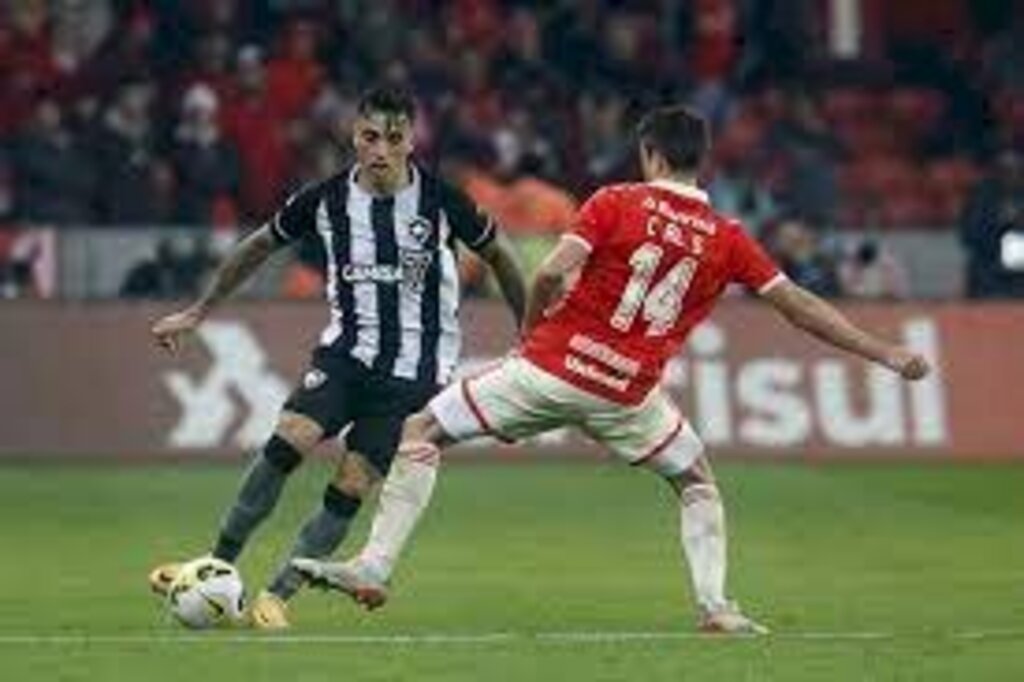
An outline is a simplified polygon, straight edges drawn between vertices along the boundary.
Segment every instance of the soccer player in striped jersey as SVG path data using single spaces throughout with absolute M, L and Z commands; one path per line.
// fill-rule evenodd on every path
M 398 444 L 404 419 L 424 406 L 448 382 L 459 353 L 457 241 L 479 254 L 492 270 L 518 324 L 524 312 L 525 286 L 511 246 L 492 220 L 459 191 L 412 162 L 415 106 L 409 94 L 393 89 L 375 89 L 362 98 L 352 134 L 357 163 L 340 174 L 301 190 L 266 224 L 241 241 L 218 268 L 207 291 L 194 304 L 157 322 L 152 330 L 158 342 L 173 353 L 210 312 L 278 250 L 300 241 L 313 242 L 324 255 L 329 321 L 313 351 L 310 366 L 281 411 L 273 436 L 256 454 L 210 551 L 213 556 L 234 563 L 254 530 L 272 511 L 287 479 L 317 444 L 347 429 L 347 453 L 324 493 L 322 504 L 301 529 L 291 556 L 326 557 L 338 547 L 369 488 L 387 472 Z M 256 627 L 288 627 L 286 602 L 302 585 L 301 575 L 286 562 L 269 586 L 255 598 L 250 612 Z M 176 574 L 178 563 L 159 566 L 150 573 L 151 587 L 163 593 Z
M 839 348 L 890 368 L 909 381 L 927 375 L 929 362 L 914 350 L 892 345 L 856 327 L 832 306 L 788 280 L 736 220 L 717 214 L 695 182 L 709 144 L 704 119 L 682 107 L 668 107 L 648 113 L 638 128 L 640 158 L 645 181 L 603 187 L 582 208 L 576 223 L 539 268 L 529 300 L 525 336 L 520 352 L 491 370 L 448 387 L 407 422 L 399 454 L 383 487 L 368 543 L 352 561 L 335 563 L 299 558 L 292 562 L 312 581 L 346 593 L 370 608 L 381 605 L 388 597 L 388 579 L 432 493 L 443 446 L 485 434 L 510 442 L 564 426 L 575 426 L 630 464 L 650 469 L 668 481 L 678 495 L 682 549 L 688 561 L 701 631 L 728 633 L 760 633 L 766 630 L 742 612 L 726 593 L 726 538 L 723 505 L 700 438 L 659 385 L 664 366 L 732 283 L 745 285 L 799 328 Z M 629 570 L 620 560 L 614 570 Z

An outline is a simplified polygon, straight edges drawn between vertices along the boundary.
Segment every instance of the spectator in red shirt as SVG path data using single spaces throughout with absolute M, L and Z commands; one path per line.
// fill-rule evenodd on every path
M 292 156 L 287 134 L 287 119 L 268 89 L 266 71 L 260 50 L 253 45 L 240 49 L 237 62 L 237 72 L 232 94 L 227 103 L 223 118 L 226 134 L 239 150 L 242 171 L 241 208 L 244 217 L 259 220 L 270 216 L 282 197 L 291 170 Z
M 6 9 L 6 25 L 0 22 L 0 135 L 12 134 L 31 116 L 33 95 L 38 92 L 51 90 L 59 79 L 60 73 L 53 57 L 53 50 L 49 28 L 49 17 L 46 3 L 39 0 L 22 0 L 18 2 L 11 2 Z
M 279 112 L 288 119 L 294 118 L 306 112 L 324 83 L 324 70 L 317 59 L 318 39 L 316 28 L 311 22 L 299 20 L 292 23 L 286 28 L 280 54 L 269 61 L 267 65 L 267 88 L 270 98 Z
M 698 83 L 719 82 L 726 80 L 731 73 L 738 55 L 738 28 L 737 14 L 733 0 L 697 0 L 693 9 L 691 44 L 688 60 L 692 74 Z

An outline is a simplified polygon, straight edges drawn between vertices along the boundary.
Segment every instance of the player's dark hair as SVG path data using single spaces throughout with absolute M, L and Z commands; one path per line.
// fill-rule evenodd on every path
M 412 122 L 415 117 L 416 106 L 413 96 L 406 90 L 398 87 L 388 86 L 379 86 L 366 91 L 362 95 L 358 105 L 358 114 L 365 116 L 376 113 L 382 113 L 390 115 L 404 115 Z
M 674 105 L 656 108 L 645 114 L 636 127 L 636 134 L 640 143 L 650 150 L 660 153 L 675 171 L 691 173 L 698 171 L 710 146 L 710 140 L 707 122 L 700 114 L 685 106 Z

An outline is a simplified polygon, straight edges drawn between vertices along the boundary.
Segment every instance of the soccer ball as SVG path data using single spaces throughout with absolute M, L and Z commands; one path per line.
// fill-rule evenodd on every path
M 227 562 L 211 557 L 202 557 L 184 564 L 168 590 L 167 605 L 172 615 L 187 628 L 202 629 L 233 624 L 241 620 L 244 609 L 244 588 L 242 580 L 236 568 Z

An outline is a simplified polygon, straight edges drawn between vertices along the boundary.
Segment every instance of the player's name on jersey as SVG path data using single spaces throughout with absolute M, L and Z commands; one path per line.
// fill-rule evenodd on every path
M 680 226 L 690 227 L 708 235 L 714 235 L 717 229 L 715 222 L 690 213 L 682 212 L 673 208 L 669 202 L 648 197 L 643 202 L 644 209 L 655 213 L 665 219 Z
M 382 264 L 348 264 L 343 267 L 342 275 L 346 282 L 363 282 L 394 283 L 403 281 L 405 277 L 405 269 L 402 265 Z

